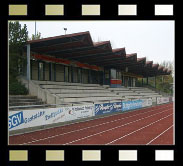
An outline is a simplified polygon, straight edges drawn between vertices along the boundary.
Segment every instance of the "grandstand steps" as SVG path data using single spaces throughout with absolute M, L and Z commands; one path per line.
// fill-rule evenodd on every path
M 93 86 L 98 87 L 102 86 L 101 85 L 97 84 L 89 84 L 75 83 L 63 82 L 49 81 L 43 81 L 31 80 L 35 83 L 41 85 L 58 85 L 73 86 L 83 86 L 87 87 L 90 86 L 95 87 Z
M 153 98 L 153 102 L 154 100 L 155 102 L 156 98 L 162 96 L 160 95 L 154 91 L 145 87 L 124 87 L 124 86 L 116 88 L 112 88 L 108 85 L 91 84 L 71 83 L 64 82 L 44 81 L 33 81 L 42 89 L 47 90 L 47 92 L 58 97 L 57 103 L 59 103 L 59 106 L 73 106 L 91 104 L 101 103 L 105 103 L 116 102 L 124 100 L 131 100 L 147 98 Z
M 9 110 L 11 111 L 15 111 L 26 110 L 30 110 L 37 109 L 40 108 L 38 109 L 42 108 L 46 108 L 51 106 L 39 105 L 25 105 L 23 106 L 9 106 Z
M 33 107 L 37 106 L 40 107 L 40 105 L 46 104 L 44 102 L 39 99 L 38 100 L 36 96 L 22 95 L 10 95 L 9 98 L 9 105 L 12 110 L 14 106 L 16 109 L 21 108 L 30 107 L 34 106 Z
M 29 105 L 40 105 L 45 103 L 41 101 L 37 102 L 13 102 L 9 103 L 9 106 L 16 106 Z
M 9 95 L 9 100 L 18 99 L 37 99 L 37 96 L 23 95 Z
M 49 89 L 71 89 L 78 90 L 76 89 L 81 90 L 91 90 L 89 89 L 94 90 L 96 89 L 96 88 L 100 90 L 104 90 L 104 88 L 103 87 L 89 86 L 70 86 L 56 85 L 40 85 L 41 88 L 46 89 L 44 88 Z
M 122 99 L 121 100 L 123 99 L 120 97 L 113 97 L 109 96 L 111 97 L 89 97 L 77 98 L 73 97 L 65 98 L 60 98 L 61 101 L 66 102 L 72 102 L 70 103 L 75 102 L 90 101 L 94 101 L 92 102 L 96 101 L 100 101 L 103 100 L 107 101 L 119 99 L 118 100 Z
M 77 89 L 47 89 L 50 93 L 55 94 L 64 94 L 62 93 L 70 94 L 74 94 L 79 93 L 77 94 L 90 93 L 110 93 L 112 92 L 108 90 L 94 89 L 90 90 L 92 89 L 88 90 L 84 89 L 81 90 Z
M 77 93 L 75 94 L 55 94 L 58 96 L 62 98 L 65 97 L 72 97 L 76 98 L 87 97 L 104 97 L 110 96 L 114 97 L 112 96 L 118 97 L 120 96 L 116 94 L 106 93 Z

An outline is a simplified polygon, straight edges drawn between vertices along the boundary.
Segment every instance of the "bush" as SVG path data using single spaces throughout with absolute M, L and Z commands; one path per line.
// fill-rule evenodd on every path
M 9 94 L 12 95 L 27 95 L 28 93 L 28 91 L 25 86 L 21 84 L 18 80 L 14 78 L 13 80 L 12 77 L 10 82 L 9 80 Z

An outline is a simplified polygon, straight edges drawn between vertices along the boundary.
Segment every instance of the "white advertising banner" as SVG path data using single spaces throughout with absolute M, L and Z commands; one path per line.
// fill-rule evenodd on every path
M 157 104 L 162 104 L 170 102 L 169 101 L 169 97 L 157 97 Z
M 38 109 L 34 110 L 14 111 L 10 111 L 9 114 L 9 131 L 26 128 L 39 126 L 57 123 L 62 122 L 69 121 L 82 118 L 94 116 L 94 105 L 87 105 L 83 106 L 79 106 L 69 107 L 58 108 Z
M 14 130 L 26 128 L 38 126 L 44 125 L 51 124 L 59 122 L 64 122 L 65 120 L 65 113 L 63 112 L 63 108 L 51 108 L 47 109 L 41 109 L 31 110 L 17 111 L 13 111 L 9 112 L 9 131 Z
M 78 119 L 85 118 L 89 117 L 94 116 L 94 105 L 82 105 L 84 106 L 79 106 L 65 107 L 64 109 L 65 115 L 65 119 L 66 121 L 70 121 Z
M 142 99 L 142 107 L 145 107 L 152 106 L 152 99 Z
M 152 97 L 152 102 L 155 102 L 156 104 L 156 97 Z

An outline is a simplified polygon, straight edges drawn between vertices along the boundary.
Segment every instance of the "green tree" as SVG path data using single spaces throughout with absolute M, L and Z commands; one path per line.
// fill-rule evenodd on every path
M 172 86 L 174 77 L 174 65 L 173 61 L 164 61 L 159 65 L 166 67 L 164 68 L 169 68 L 167 69 L 171 70 L 171 74 L 169 75 L 163 75 L 158 77 L 158 87 L 161 91 L 172 94 L 173 92 Z
M 35 34 L 32 34 L 32 40 L 42 39 L 41 38 L 41 33 L 39 32 L 37 32 L 35 36 Z
M 20 84 L 16 78 L 22 71 L 20 70 L 22 69 L 24 64 L 26 64 L 26 57 L 23 55 L 24 49 L 25 44 L 28 38 L 28 33 L 26 23 L 22 28 L 21 25 L 18 21 L 12 22 L 13 21 L 9 22 L 9 90 L 10 94 L 20 94 L 27 93 L 27 92 L 24 86 Z

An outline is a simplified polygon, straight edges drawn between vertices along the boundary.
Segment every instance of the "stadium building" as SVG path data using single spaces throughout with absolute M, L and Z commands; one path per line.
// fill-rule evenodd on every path
M 132 109 L 138 109 L 154 105 L 166 103 L 171 101 L 169 97 L 165 97 L 152 89 L 145 87 L 137 87 L 137 79 L 142 78 L 142 86 L 144 78 L 146 79 L 146 83 L 148 83 L 148 77 L 155 77 L 161 75 L 169 75 L 171 71 L 157 64 L 153 64 L 153 61 L 146 61 L 146 58 L 138 58 L 136 53 L 130 54 L 126 54 L 125 48 L 112 49 L 110 42 L 111 41 L 93 42 L 89 32 L 77 33 L 28 41 L 26 44 L 26 50 L 24 54 L 27 58 L 27 64 L 23 71 L 25 75 L 20 77 L 21 82 L 25 84 L 29 91 L 29 95 L 19 96 L 9 96 L 9 126 L 10 134 L 15 134 L 29 131 L 32 126 L 36 130 L 49 125 L 58 124 L 65 122 L 69 123 L 71 121 L 106 114 L 131 110 Z M 23 119 L 22 117 L 27 120 L 28 123 L 17 120 L 18 123 L 14 123 L 16 118 Z
M 71 34 L 52 37 L 35 40 L 31 40 L 26 43 L 26 49 L 24 53 L 25 57 L 27 57 L 27 63 L 24 69 L 24 76 L 27 76 L 20 80 L 27 86 L 30 95 L 36 96 L 46 104 L 60 104 L 64 106 L 72 106 L 80 104 L 86 104 L 90 103 L 94 104 L 100 102 L 112 102 L 124 100 L 129 100 L 143 98 L 152 98 L 155 102 L 157 97 L 161 97 L 161 95 L 152 89 L 137 87 L 137 80 L 143 77 L 141 84 L 142 86 L 144 78 L 148 85 L 148 77 L 154 77 L 154 84 L 156 88 L 156 76 L 163 75 L 167 75 L 171 73 L 171 71 L 158 64 L 153 64 L 153 61 L 146 61 L 146 57 L 140 58 L 137 57 L 137 53 L 129 54 L 126 53 L 125 48 L 120 48 L 112 49 L 110 41 L 93 42 L 89 32 L 84 32 Z M 34 105 L 41 104 L 41 102 L 28 103 L 29 104 Z M 13 99 L 11 106 L 17 106 L 13 105 L 14 101 Z
M 112 49 L 110 41 L 94 42 L 92 40 L 89 32 L 83 32 L 79 33 L 46 38 L 37 40 L 32 40 L 27 42 L 27 57 L 28 61 L 27 70 L 27 80 L 53 81 L 68 82 L 73 83 L 94 84 L 109 85 L 113 87 L 120 86 L 131 87 L 135 87 L 137 78 L 142 78 L 155 77 L 159 75 L 168 75 L 171 71 L 157 64 L 153 64 L 153 61 L 146 61 L 146 58 L 138 58 L 136 53 L 132 54 L 126 54 L 125 48 Z

